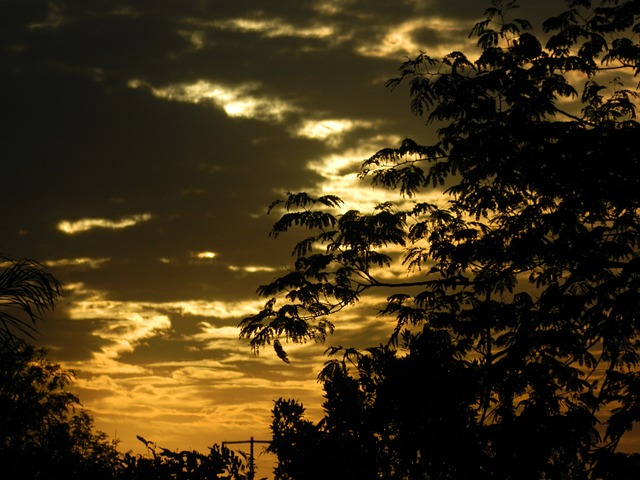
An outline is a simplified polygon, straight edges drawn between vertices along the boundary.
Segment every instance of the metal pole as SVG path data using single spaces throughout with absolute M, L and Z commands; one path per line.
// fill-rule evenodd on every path
M 249 473 L 248 480 L 254 480 L 255 473 L 254 452 L 254 443 L 271 443 L 270 441 L 264 440 L 255 440 L 254 437 L 250 437 L 250 440 L 244 441 L 228 441 L 222 442 L 223 448 L 227 444 L 237 444 L 250 443 L 250 452 L 248 464 L 249 468 Z
M 254 438 L 250 436 L 250 447 L 249 468 L 249 480 L 254 480 L 255 473 L 254 468 Z

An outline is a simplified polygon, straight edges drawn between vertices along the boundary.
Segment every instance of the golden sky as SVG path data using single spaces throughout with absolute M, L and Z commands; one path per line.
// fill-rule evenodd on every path
M 137 434 L 168 448 L 192 448 L 204 451 L 213 443 L 269 436 L 270 409 L 278 397 L 301 399 L 311 415 L 320 415 L 321 391 L 316 379 L 326 345 L 288 346 L 292 364 L 283 364 L 269 349 L 255 357 L 236 329 L 241 318 L 261 308 L 255 289 L 270 280 L 290 262 L 291 241 L 267 237 L 274 218 L 266 215 L 268 204 L 288 191 L 337 194 L 346 200 L 348 208 L 366 209 L 383 198 L 383 194 L 357 182 L 355 172 L 360 162 L 383 147 L 396 145 L 404 136 L 427 142 L 432 134 L 410 111 L 407 92 L 401 88 L 393 92 L 383 87 L 405 58 L 426 51 L 433 56 L 474 47 L 467 34 L 490 2 L 471 0 L 281 0 L 268 2 L 255 0 L 6 0 L 0 3 L 0 38 L 2 186 L 0 193 L 3 209 L 0 251 L 8 256 L 36 258 L 67 285 L 67 295 L 44 326 L 38 342 L 50 348 L 52 358 L 78 373 L 74 389 L 103 432 L 121 440 L 121 449 L 140 451 Z M 327 343 L 364 347 L 378 344 L 392 329 L 390 321 L 347 311 L 336 318 L 337 332 Z M 557 0 L 522 0 L 519 15 L 537 24 L 563 7 Z M 373 298 L 366 310 L 376 311 Z

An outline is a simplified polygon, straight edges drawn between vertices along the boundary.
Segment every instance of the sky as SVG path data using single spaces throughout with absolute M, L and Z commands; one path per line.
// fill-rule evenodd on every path
M 391 321 L 347 311 L 334 320 L 338 329 L 325 345 L 287 346 L 292 363 L 284 364 L 268 348 L 254 356 L 245 340 L 238 339 L 238 322 L 263 306 L 256 287 L 272 280 L 291 262 L 292 241 L 267 235 L 276 217 L 266 215 L 269 204 L 289 191 L 338 194 L 349 208 L 368 209 L 383 195 L 356 180 L 357 166 L 380 148 L 397 145 L 406 136 L 426 143 L 434 133 L 409 111 L 409 96 L 402 87 L 391 92 L 384 83 L 396 74 L 401 62 L 424 51 L 437 57 L 454 50 L 473 51 L 474 41 L 467 34 L 490 2 L 482 0 L 226 0 L 0 0 L 0 143 L 2 166 L 0 253 L 37 259 L 66 286 L 66 295 L 40 329 L 39 343 L 50 349 L 51 358 L 77 373 L 72 389 L 95 419 L 97 428 L 120 441 L 121 450 L 143 451 L 137 434 L 168 448 L 205 450 L 210 444 L 254 438 L 268 440 L 272 403 L 280 397 L 299 399 L 307 408 L 309 419 L 320 418 L 322 393 L 317 377 L 327 345 L 369 346 L 379 344 L 393 328 Z M 539 26 L 541 19 L 560 12 L 563 4 L 556 0 L 522 0 L 519 15 Z

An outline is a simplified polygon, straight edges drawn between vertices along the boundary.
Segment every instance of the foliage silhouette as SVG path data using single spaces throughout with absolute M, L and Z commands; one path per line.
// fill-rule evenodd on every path
M 77 396 L 66 390 L 75 375 L 49 360 L 45 349 L 36 348 L 28 343 L 36 331 L 36 324 L 45 312 L 53 308 L 62 293 L 62 285 L 38 263 L 27 259 L 15 260 L 0 256 L 0 463 L 3 471 L 18 474 L 21 480 L 41 479 L 54 480 L 107 480 L 214 479 L 245 480 L 249 478 L 246 461 L 227 448 L 213 445 L 208 456 L 194 451 L 173 452 L 158 447 L 139 436 L 152 454 L 151 458 L 118 452 L 117 447 L 118 441 L 109 439 L 103 432 L 95 432 L 92 416 L 83 409 Z
M 14 260 L 4 256 L 0 256 L 0 342 L 9 342 L 13 343 L 26 336 L 32 338 L 35 331 L 35 326 L 42 314 L 54 307 L 55 303 L 62 295 L 62 287 L 59 281 L 49 273 L 45 271 L 39 263 L 29 259 Z
M 208 455 L 203 454 L 196 451 L 186 451 L 174 452 L 158 446 L 138 435 L 138 439 L 148 448 L 150 456 L 134 456 L 128 453 L 123 456 L 123 472 L 119 478 L 123 480 L 161 480 L 169 478 L 179 480 L 211 480 L 216 479 L 239 480 L 246 480 L 250 478 L 246 459 L 226 447 L 215 444 L 211 447 Z
M 296 193 L 271 205 L 284 213 L 272 228 L 273 237 L 300 227 L 311 233 L 294 247 L 295 264 L 292 271 L 257 290 L 269 299 L 262 311 L 241 321 L 241 333 L 256 351 L 271 343 L 282 360 L 289 361 L 282 341 L 324 340 L 334 327 L 330 317 L 365 296 L 392 290 L 379 312 L 396 320 L 388 345 L 363 352 L 344 351 L 352 363 L 350 370 L 329 362 L 323 378 L 327 397 L 324 435 L 337 430 L 332 422 L 342 414 L 349 427 L 343 433 L 345 438 L 358 431 L 352 422 L 371 404 L 386 404 L 376 432 L 363 438 L 384 438 L 387 423 L 392 432 L 383 447 L 399 453 L 391 478 L 586 478 L 600 463 L 613 459 L 620 440 L 640 417 L 639 329 L 640 307 L 640 164 L 636 112 L 640 66 L 640 3 L 636 0 L 571 0 L 563 13 L 543 22 L 544 45 L 527 20 L 512 17 L 516 1 L 495 1 L 472 31 L 480 50 L 475 60 L 458 51 L 437 60 L 423 53 L 405 62 L 390 87 L 408 84 L 412 110 L 436 128 L 437 142 L 425 146 L 406 138 L 399 147 L 382 149 L 362 164 L 361 176 L 400 195 L 400 201 L 380 204 L 372 212 L 340 211 L 340 198 Z M 470 435 L 468 448 L 476 464 L 468 473 L 456 470 L 455 451 L 442 424 Z M 419 402 L 410 409 L 416 426 L 392 406 L 413 383 L 433 384 L 436 400 L 406 392 Z M 403 264 L 408 278 L 389 281 L 379 274 L 395 263 Z M 420 446 L 403 451 L 402 438 L 410 438 Z M 353 407 L 342 410 L 336 406 L 351 398 Z M 363 425 L 371 429 L 375 418 L 367 418 Z M 388 357 L 392 370 L 378 362 Z M 441 202 L 428 201 L 441 192 Z M 305 478 L 288 473 L 281 478 Z
M 66 390 L 73 374 L 46 359 L 46 351 L 24 344 L 18 347 L 10 343 L 0 345 L 0 464 L 6 472 L 20 472 L 20 478 L 26 480 L 38 478 L 80 480 L 91 478 L 98 480 L 115 478 L 120 462 L 116 446 L 117 442 L 109 440 L 103 432 L 93 433 L 93 418 L 81 408 L 78 398 Z
M 12 343 L 0 345 L 0 464 L 4 472 L 20 472 L 20 480 L 42 479 L 53 480 L 85 480 L 89 478 L 97 480 L 163 480 L 167 478 L 197 480 L 225 479 L 230 480 L 249 480 L 246 458 L 224 447 L 213 444 L 208 455 L 193 451 L 171 452 L 140 437 L 151 453 L 151 457 L 118 452 L 117 447 L 118 441 L 109 439 L 103 432 L 94 431 L 93 417 L 82 408 L 79 399 L 66 390 L 74 375 L 47 359 L 47 351 L 23 343 L 18 347 Z
M 474 370 L 465 363 L 448 337 L 440 332 L 435 331 L 405 338 L 410 342 L 407 355 L 397 356 L 395 350 L 387 346 L 372 348 L 364 352 L 344 352 L 342 360 L 329 361 L 321 374 L 325 392 L 325 417 L 316 425 L 304 418 L 304 407 L 295 401 L 282 399 L 277 401 L 273 411 L 273 437 L 270 450 L 278 456 L 277 479 L 351 478 L 422 478 L 423 472 L 428 471 L 435 478 L 483 478 L 483 471 L 477 467 L 487 460 L 481 448 L 481 432 L 471 406 L 478 395 L 478 383 Z M 313 458 L 323 458 L 323 463 L 314 462 Z M 428 386 L 423 380 L 429 378 Z

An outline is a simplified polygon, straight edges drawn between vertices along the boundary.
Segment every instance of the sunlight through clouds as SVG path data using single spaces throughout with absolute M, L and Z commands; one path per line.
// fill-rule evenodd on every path
M 87 289 L 83 284 L 72 284 L 71 291 L 78 299 L 68 306 L 70 318 L 76 321 L 91 320 L 99 322 L 92 332 L 105 343 L 98 349 L 94 349 L 91 359 L 80 362 L 65 362 L 68 367 L 82 373 L 73 388 L 91 403 L 91 410 L 103 429 L 117 429 L 119 436 L 134 439 L 136 435 L 148 435 L 148 425 L 153 424 L 154 439 L 162 439 L 163 445 L 184 448 L 184 437 L 201 435 L 203 428 L 208 431 L 212 442 L 232 439 L 245 432 L 249 435 L 268 435 L 267 428 L 273 399 L 283 395 L 304 400 L 309 418 L 321 417 L 321 393 L 315 376 L 327 359 L 323 352 L 326 347 L 320 344 L 287 344 L 286 348 L 297 361 L 286 369 L 271 349 L 266 349 L 257 357 L 248 354 L 246 342 L 239 340 L 236 323 L 219 325 L 216 320 L 237 319 L 256 312 L 263 305 L 261 300 L 233 302 L 213 301 L 149 302 L 116 301 L 108 299 L 106 292 Z M 346 309 L 340 319 L 340 330 L 335 339 L 339 344 L 352 345 L 355 338 L 361 337 L 363 321 L 367 324 L 367 341 L 374 332 L 390 328 L 387 320 L 375 317 L 382 298 L 364 296 L 359 309 Z M 180 359 L 167 353 L 166 360 L 146 362 L 133 361 L 129 355 L 155 338 L 167 346 L 183 343 L 184 349 Z M 179 335 L 171 332 L 173 324 L 186 317 L 197 319 L 197 333 Z M 203 354 L 207 358 L 194 358 Z
M 242 32 L 254 32 L 259 33 L 267 37 L 294 37 L 303 38 L 307 37 L 316 38 L 326 38 L 335 34 L 334 28 L 329 25 L 314 25 L 307 27 L 288 23 L 281 19 L 277 18 L 235 18 L 226 20 L 207 22 L 204 25 L 225 30 L 230 30 Z M 202 21 L 199 25 L 203 25 Z
M 110 258 L 99 258 L 81 257 L 76 258 L 67 258 L 55 260 L 48 260 L 43 262 L 44 265 L 48 267 L 86 266 L 93 269 L 99 268 L 104 264 L 110 261 Z
M 190 42 L 193 50 L 200 50 L 204 48 L 206 44 L 205 39 L 205 33 L 202 31 L 194 31 L 186 29 L 180 29 L 175 32 L 182 36 Z
M 216 258 L 218 254 L 212 251 L 202 251 L 200 252 L 191 252 L 191 256 L 198 259 L 205 260 L 210 260 Z
M 70 285 L 70 292 L 80 298 L 72 303 L 67 308 L 69 318 L 75 321 L 91 321 L 98 322 L 94 328 L 91 335 L 100 339 L 101 346 L 92 352 L 91 358 L 82 362 L 68 362 L 67 366 L 75 370 L 107 375 L 148 375 L 157 365 L 139 365 L 123 359 L 124 354 L 130 354 L 151 340 L 164 338 L 168 335 L 173 335 L 175 341 L 183 342 L 185 346 L 184 351 L 195 351 L 212 349 L 242 352 L 245 359 L 247 355 L 245 344 L 239 340 L 237 326 L 217 326 L 210 322 L 200 321 L 197 325 L 199 333 L 188 335 L 176 335 L 172 327 L 172 323 L 184 317 L 199 317 L 221 319 L 240 318 L 256 311 L 261 305 L 261 301 L 235 302 L 219 302 L 189 301 L 156 303 L 116 301 L 107 299 L 103 292 L 85 290 L 83 284 Z M 196 342 L 196 346 L 186 349 L 191 342 Z M 220 366 L 220 364 L 209 363 L 207 367 Z
M 339 196 L 345 203 L 344 210 L 355 209 L 361 211 L 371 210 L 376 205 L 385 201 L 398 201 L 398 196 L 393 192 L 372 188 L 358 177 L 358 170 L 364 158 L 371 154 L 371 149 L 366 147 L 352 148 L 339 153 L 334 153 L 307 163 L 307 167 L 321 176 L 324 180 L 317 184 L 313 193 L 320 195 L 331 194 Z
M 207 45 L 206 38 L 213 30 L 237 32 L 244 34 L 257 34 L 265 38 L 291 37 L 292 38 L 335 39 L 338 35 L 335 28 L 330 25 L 315 23 L 308 25 L 297 25 L 276 17 L 272 18 L 237 17 L 220 20 L 205 20 L 198 18 L 187 18 L 182 21 L 182 28 L 178 29 L 177 33 L 189 41 L 193 50 L 201 50 Z
M 153 216 L 149 213 L 126 216 L 118 220 L 113 220 L 102 218 L 84 218 L 76 221 L 62 220 L 57 225 L 57 229 L 65 234 L 72 235 L 85 232 L 96 228 L 117 230 L 131 227 L 143 222 L 150 220 Z
M 257 273 L 262 272 L 273 272 L 278 270 L 277 268 L 266 266 L 255 266 L 257 265 L 244 266 L 228 265 L 228 269 L 235 272 Z
M 376 122 L 368 121 L 363 121 L 344 119 L 327 119 L 325 120 L 304 120 L 296 131 L 298 136 L 325 141 L 329 146 L 337 146 L 342 140 L 344 135 L 358 128 L 372 128 Z
M 315 0 L 313 8 L 317 11 L 321 13 L 331 15 L 335 15 L 343 11 L 344 7 L 348 2 L 344 0 L 321 0 L 319 1 Z
M 143 314 L 132 312 L 121 312 L 120 318 L 108 317 L 109 321 L 100 328 L 95 331 L 95 335 L 112 342 L 111 347 L 103 349 L 103 353 L 110 358 L 117 358 L 123 353 L 132 352 L 138 344 L 144 340 L 163 333 L 167 331 L 171 328 L 171 322 L 168 316 L 155 314 Z
M 261 121 L 284 122 L 286 116 L 291 114 L 300 113 L 300 109 L 296 106 L 277 98 L 259 94 L 260 85 L 256 83 L 246 83 L 231 87 L 202 80 L 192 83 L 184 83 L 174 84 L 164 87 L 155 87 L 141 80 L 135 79 L 129 81 L 129 88 L 147 88 L 153 96 L 172 101 L 197 104 L 211 104 L 224 110 L 229 117 L 250 118 Z M 320 120 L 312 119 L 303 119 L 296 125 L 288 129 L 293 136 L 322 141 L 332 147 L 338 146 L 343 140 L 346 135 L 358 129 L 373 129 L 377 127 L 377 122 L 368 120 L 329 118 Z
M 237 326 L 217 326 L 209 322 L 200 322 L 198 325 L 200 332 L 188 337 L 191 340 L 195 340 L 200 347 L 194 347 L 194 350 L 225 350 L 226 352 L 237 351 L 242 351 L 245 347 L 245 343 L 240 341 L 238 335 L 238 330 Z
M 223 301 L 214 301 L 193 300 L 189 301 L 182 301 L 152 304 L 161 309 L 178 313 L 182 315 L 186 315 L 208 317 L 213 317 L 222 319 L 241 318 L 255 312 L 257 308 L 260 308 L 264 302 L 260 300 L 232 301 L 227 302 Z M 236 337 L 238 332 L 236 327 Z
M 132 337 L 139 337 L 141 329 L 149 327 L 148 331 L 157 330 L 163 330 L 171 326 L 168 315 L 173 314 L 183 316 L 209 317 L 221 319 L 241 318 L 251 314 L 260 308 L 264 302 L 259 299 L 255 299 L 243 301 L 218 301 L 190 300 L 171 302 L 142 302 L 109 300 L 104 292 L 86 290 L 82 284 L 71 284 L 67 288 L 78 297 L 67 309 L 72 320 L 103 319 L 109 319 L 113 326 L 103 332 L 107 336 L 118 339 L 118 334 L 122 334 L 127 338 L 132 331 L 139 332 Z M 236 327 L 232 327 L 237 338 L 238 332 Z M 131 325 L 119 323 L 123 321 L 130 321 Z M 146 321 L 150 322 L 151 326 L 144 327 Z
M 186 366 L 174 370 L 171 376 L 176 382 L 188 385 L 196 381 L 234 382 L 234 386 L 243 378 L 244 374 L 229 368 L 229 366 L 225 366 L 214 368 L 204 365 L 202 366 Z M 163 366 L 162 364 L 157 366 Z
M 102 324 L 93 331 L 92 335 L 101 339 L 104 343 L 99 350 L 93 352 L 93 356 L 91 360 L 76 368 L 84 370 L 88 368 L 93 372 L 118 373 L 131 373 L 144 371 L 144 368 L 119 361 L 123 354 L 132 352 L 145 341 L 154 337 L 167 333 L 171 328 L 171 321 L 167 315 L 163 315 L 151 310 L 132 307 L 125 302 L 82 302 L 72 305 L 69 309 L 69 315 L 72 320 L 103 320 Z
M 100 339 L 105 343 L 98 352 L 94 352 L 94 362 L 100 365 L 102 371 L 114 365 L 110 362 L 116 360 L 126 353 L 130 353 L 147 340 L 170 333 L 172 329 L 172 322 L 181 317 L 212 318 L 220 320 L 239 319 L 254 313 L 262 307 L 263 301 L 259 299 L 243 301 L 216 301 L 190 300 L 171 302 L 149 302 L 117 301 L 108 299 L 105 292 L 86 289 L 83 284 L 73 284 L 66 286 L 75 299 L 66 307 L 69 318 L 75 321 L 95 320 L 101 322 L 100 326 L 95 328 L 92 334 Z M 238 330 L 236 326 L 216 326 L 211 322 L 201 321 L 197 324 L 200 332 L 192 336 L 184 336 L 182 340 L 194 340 L 207 343 L 214 339 L 229 341 L 227 347 L 240 350 L 247 348 L 238 341 Z
M 156 97 L 172 101 L 197 104 L 211 104 L 224 110 L 229 117 L 250 118 L 265 121 L 281 121 L 284 116 L 298 109 L 277 98 L 258 94 L 260 84 L 251 82 L 231 87 L 202 80 L 192 83 L 180 83 L 169 85 L 165 87 L 155 87 L 143 81 L 137 79 L 133 79 L 128 82 L 129 87 L 134 89 L 141 88 L 146 88 Z
M 400 197 L 396 191 L 372 187 L 368 178 L 362 178 L 358 176 L 363 161 L 370 157 L 377 149 L 377 145 L 397 145 L 402 141 L 401 137 L 391 135 L 383 136 L 365 137 L 354 147 L 336 151 L 319 158 L 313 159 L 307 163 L 307 168 L 320 176 L 322 180 L 316 184 L 315 189 L 309 189 L 309 193 L 316 195 L 334 194 L 341 198 L 344 202 L 343 210 L 355 209 L 361 211 L 370 211 L 377 205 L 384 202 L 393 202 L 398 208 L 404 208 L 416 202 L 442 203 L 444 197 L 441 188 L 432 188 L 412 198 Z M 285 191 L 279 192 L 284 195 Z
M 420 32 L 425 30 L 435 32 L 444 39 L 449 39 L 447 43 L 441 42 L 440 46 L 433 46 L 429 48 L 429 55 L 437 57 L 447 54 L 453 50 L 462 50 L 475 47 L 475 43 L 471 40 L 460 42 L 467 36 L 460 33 L 469 31 L 472 25 L 461 23 L 459 19 L 449 19 L 434 17 L 427 18 L 420 17 L 397 24 L 388 26 L 382 38 L 374 44 L 364 44 L 357 48 L 357 52 L 364 56 L 396 58 L 406 56 L 413 56 L 425 48 L 417 38 Z
M 203 80 L 191 83 L 182 83 L 174 84 L 164 87 L 155 87 L 139 79 L 131 79 L 128 84 L 132 89 L 145 88 L 154 96 L 172 101 L 197 104 L 210 104 L 222 109 L 229 117 L 248 118 L 263 121 L 283 123 L 288 115 L 301 113 L 300 108 L 273 96 L 263 95 L 259 93 L 261 87 L 259 83 L 251 82 L 231 87 Z M 346 135 L 360 129 L 374 129 L 379 126 L 377 121 L 342 118 L 329 118 L 325 119 L 303 119 L 289 127 L 288 131 L 295 137 L 299 137 L 322 141 L 331 147 L 337 147 L 344 139 Z

